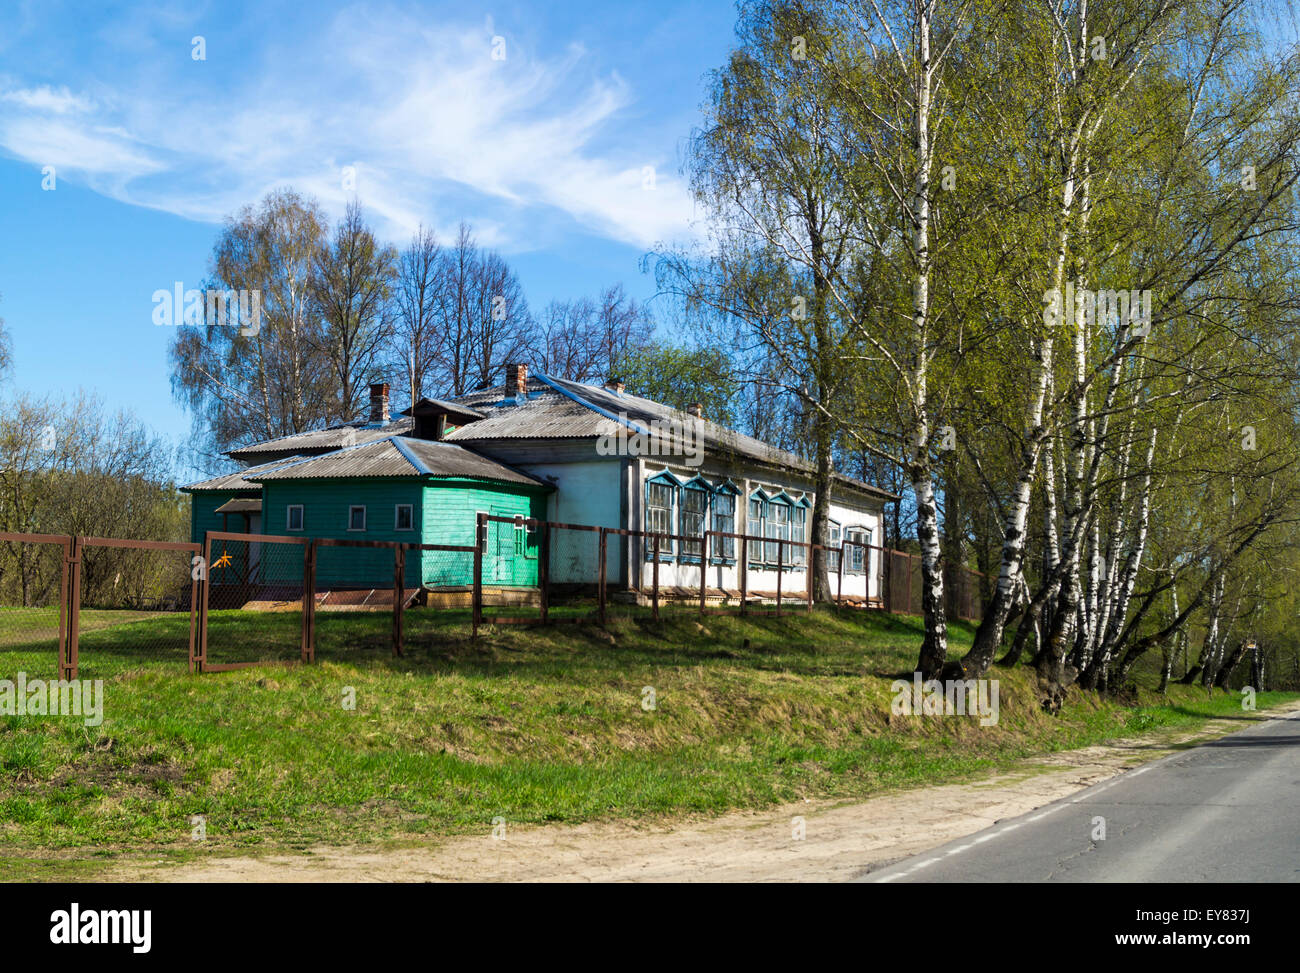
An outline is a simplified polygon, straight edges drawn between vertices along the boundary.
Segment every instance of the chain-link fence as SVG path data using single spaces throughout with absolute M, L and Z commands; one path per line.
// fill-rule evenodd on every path
M 324 538 L 312 540 L 314 568 L 313 646 L 316 653 L 336 657 L 375 652 L 401 654 L 401 609 L 420 586 L 419 557 L 408 558 L 405 544 L 391 542 Z
M 218 671 L 258 664 L 310 660 L 313 642 L 313 568 L 310 556 L 315 551 L 307 538 L 214 532 L 208 532 L 205 550 L 207 573 L 204 611 L 197 654 L 201 671 Z
M 67 613 L 70 579 L 69 563 L 72 539 L 67 536 L 0 533 L 0 679 L 14 680 L 21 673 L 44 678 L 65 673 L 68 665 Z
M 158 542 L 90 537 L 77 539 L 75 549 L 78 566 L 77 596 L 72 624 L 76 666 L 80 678 L 101 678 L 141 666 L 165 665 L 176 670 L 186 667 L 194 670 L 200 569 L 194 562 L 201 550 L 200 545 L 178 542 Z

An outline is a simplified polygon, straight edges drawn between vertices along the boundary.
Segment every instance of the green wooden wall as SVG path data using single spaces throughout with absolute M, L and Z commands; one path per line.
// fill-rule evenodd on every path
M 263 533 L 277 535 L 460 545 L 473 545 L 476 515 L 479 511 L 507 516 L 544 517 L 545 495 L 542 489 L 472 480 L 437 479 L 357 479 L 274 481 L 263 484 Z M 317 589 L 356 587 L 391 587 L 393 576 L 393 551 L 386 549 L 317 547 Z M 492 534 L 484 565 L 484 583 L 508 585 L 535 585 L 538 581 L 536 548 L 527 543 L 528 535 L 500 524 Z M 473 555 L 467 552 L 424 551 L 407 553 L 405 583 L 409 586 L 469 586 L 473 580 Z M 261 581 L 268 584 L 300 582 L 302 553 L 298 545 L 267 543 L 258 554 Z M 412 504 L 414 531 L 395 530 L 395 505 Z M 367 507 L 366 530 L 348 531 L 349 509 L 354 504 Z M 287 507 L 299 503 L 304 509 L 302 532 L 287 530 Z
M 255 498 L 257 494 L 244 491 L 198 491 L 190 494 L 191 502 L 191 543 L 203 543 L 206 531 L 221 531 L 225 529 L 223 515 L 215 512 L 216 508 L 237 497 L 246 497 Z M 229 530 L 236 532 L 243 532 L 245 522 L 242 515 L 229 515 Z

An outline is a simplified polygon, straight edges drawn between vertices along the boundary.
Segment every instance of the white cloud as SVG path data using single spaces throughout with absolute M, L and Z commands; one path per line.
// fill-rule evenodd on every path
M 0 101 L 18 105 L 24 108 L 56 115 L 87 112 L 94 106 L 88 98 L 72 94 L 66 86 L 56 89 L 46 85 L 33 88 L 16 88 L 0 91 Z
M 7 90 L 0 98 L 0 147 L 19 158 L 83 174 L 89 186 L 116 198 L 204 221 L 217 221 L 276 186 L 289 184 L 318 196 L 335 213 L 351 194 L 343 188 L 342 167 L 355 166 L 358 193 L 382 234 L 400 240 L 421 222 L 445 232 L 462 217 L 471 219 L 482 242 L 512 250 L 534 246 L 534 225 L 569 219 L 588 231 L 640 246 L 686 235 L 691 209 L 685 187 L 671 176 L 666 147 L 649 144 L 625 116 L 635 97 L 618 76 L 602 76 L 591 69 L 589 54 L 576 46 L 551 59 L 531 55 L 515 38 L 508 39 L 506 61 L 491 60 L 491 34 L 480 27 L 455 29 L 347 12 L 314 37 L 295 36 L 283 51 L 256 51 L 257 72 L 233 70 L 215 61 L 186 65 L 175 74 L 113 79 L 95 89 L 95 97 L 47 87 Z M 655 188 L 642 188 L 645 166 L 656 168 Z

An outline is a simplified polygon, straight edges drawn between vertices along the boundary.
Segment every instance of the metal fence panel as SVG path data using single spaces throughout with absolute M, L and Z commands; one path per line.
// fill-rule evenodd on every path
M 0 533 L 0 678 L 13 680 L 21 673 L 42 678 L 68 674 L 75 660 L 70 657 L 71 651 L 67 628 L 71 578 L 70 574 L 71 538 L 57 535 Z
M 198 657 L 201 671 L 210 672 L 261 664 L 311 660 L 313 640 L 314 580 L 310 555 L 315 551 L 306 538 L 209 532 L 206 545 L 207 580 Z
M 163 664 L 176 669 L 195 669 L 198 580 L 201 574 L 193 563 L 202 546 L 179 542 L 158 542 L 90 537 L 76 539 L 77 594 L 72 626 L 76 641 L 78 675 L 84 678 L 104 678 L 136 667 Z

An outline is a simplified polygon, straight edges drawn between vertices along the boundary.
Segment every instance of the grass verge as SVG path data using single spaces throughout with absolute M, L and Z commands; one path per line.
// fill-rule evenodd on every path
M 864 612 L 823 610 L 783 617 L 621 618 L 607 626 L 501 627 L 471 641 L 464 619 L 445 613 L 410 613 L 406 658 L 391 658 L 387 614 L 320 614 L 318 665 L 189 676 L 179 618 L 146 619 L 92 631 L 82 643 L 83 678 L 104 678 L 104 723 L 90 728 L 74 718 L 0 716 L 0 873 L 12 878 L 60 875 L 76 865 L 146 852 L 178 857 L 253 849 L 414 840 L 490 829 L 495 816 L 516 824 L 719 812 L 814 798 L 860 798 L 891 788 L 968 779 L 1034 754 L 1070 749 L 1157 728 L 1185 726 L 1242 711 L 1239 696 L 1174 686 L 1166 698 L 1140 689 L 1135 706 L 1074 692 L 1059 717 L 1041 712 L 1026 670 L 991 671 L 1001 682 L 999 723 L 983 728 L 976 719 L 891 716 L 891 681 L 912 667 L 920 640 L 919 621 Z M 213 613 L 213 635 L 230 647 L 291 639 L 294 618 Z M 49 675 L 51 656 L 28 645 L 0 646 L 0 677 Z M 194 815 L 204 816 L 207 840 L 199 847 L 190 838 Z M 955 653 L 972 637 L 968 627 L 952 628 Z M 1294 697 L 1260 694 L 1260 708 Z

